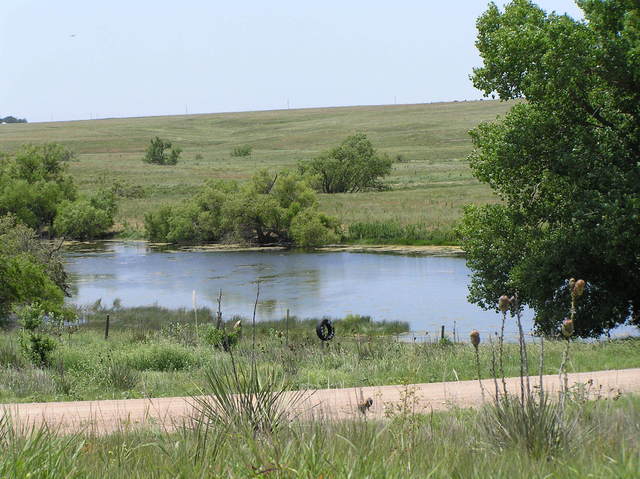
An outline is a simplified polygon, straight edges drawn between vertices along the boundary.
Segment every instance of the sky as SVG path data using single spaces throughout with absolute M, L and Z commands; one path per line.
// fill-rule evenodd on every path
M 472 68 L 482 63 L 474 44 L 476 18 L 487 8 L 486 0 L 330 0 L 316 1 L 272 0 L 268 1 L 166 0 L 0 0 L 0 116 L 13 115 L 32 122 L 100 118 L 359 105 L 421 103 L 482 98 L 469 79 Z M 537 0 L 542 9 L 581 18 L 581 12 L 571 0 Z

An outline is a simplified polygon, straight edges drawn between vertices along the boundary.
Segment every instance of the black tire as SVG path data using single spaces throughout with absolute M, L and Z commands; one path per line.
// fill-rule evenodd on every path
M 332 321 L 329 319 L 324 319 L 319 321 L 316 327 L 316 333 L 320 340 L 325 341 L 329 341 L 334 338 L 335 334 L 335 330 Z

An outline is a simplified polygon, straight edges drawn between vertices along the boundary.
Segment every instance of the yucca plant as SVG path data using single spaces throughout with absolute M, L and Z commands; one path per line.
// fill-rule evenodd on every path
M 274 369 L 270 368 L 264 371 L 259 370 L 255 360 L 251 360 L 248 364 L 238 363 L 232 354 L 230 363 L 225 363 L 210 367 L 205 371 L 205 388 L 201 390 L 200 395 L 192 397 L 192 402 L 195 412 L 193 419 L 200 424 L 218 424 L 233 430 L 248 428 L 254 432 L 272 432 L 290 420 L 290 413 L 309 395 L 304 391 L 293 391 L 293 384 Z

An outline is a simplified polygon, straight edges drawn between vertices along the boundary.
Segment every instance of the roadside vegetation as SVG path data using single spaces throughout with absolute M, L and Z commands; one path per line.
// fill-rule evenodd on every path
M 29 344 L 19 339 L 30 333 L 14 323 L 11 331 L 5 331 L 0 337 L 0 402 L 105 399 L 191 395 L 205 385 L 207 370 L 228 364 L 231 359 L 223 344 L 223 334 L 236 334 L 235 324 L 240 318 L 234 317 L 220 323 L 220 334 L 216 334 L 217 313 L 202 309 L 197 310 L 198 328 L 193 311 L 181 310 L 172 311 L 154 307 L 122 309 L 118 307 L 105 309 L 98 306 L 86 316 L 87 324 L 49 320 L 31 331 L 56 343 L 44 363 Z M 449 340 L 418 343 L 398 341 L 395 336 L 408 330 L 408 324 L 400 322 L 372 322 L 369 317 L 351 316 L 334 321 L 336 338 L 323 344 L 316 335 L 317 319 L 284 321 L 256 322 L 256 345 L 253 349 L 253 330 L 249 319 L 243 319 L 238 341 L 230 346 L 237 362 L 248 365 L 254 357 L 260 371 L 272 370 L 288 379 L 291 389 L 325 388 L 465 380 L 477 378 L 474 347 Z M 575 342 L 567 367 L 570 372 L 635 367 L 640 366 L 640 349 L 637 338 L 599 342 Z M 560 339 L 545 341 L 546 363 L 544 373 L 555 374 L 559 370 L 565 345 Z M 504 367 L 507 377 L 520 374 L 518 344 L 504 344 Z M 482 378 L 490 377 L 491 350 L 480 348 L 480 358 Z M 530 372 L 536 375 L 539 362 L 540 343 L 527 345 L 531 356 Z M 106 314 L 110 316 L 109 339 L 104 339 Z
M 188 423 L 173 433 L 158 427 L 142 430 L 124 427 L 118 432 L 104 436 L 90 431 L 62 436 L 49 429 L 38 430 L 25 437 L 7 421 L 0 425 L 0 475 L 13 478 L 46 477 L 85 478 L 97 476 L 107 478 L 151 477 L 272 477 L 276 478 L 325 477 L 446 478 L 450 477 L 524 479 L 535 477 L 594 478 L 635 478 L 639 467 L 640 441 L 637 426 L 640 421 L 640 399 L 633 397 L 623 397 L 617 401 L 578 402 L 567 409 L 575 420 L 573 433 L 580 447 L 562 447 L 552 455 L 532 455 L 527 449 L 514 444 L 502 446 L 492 441 L 483 428 L 483 411 L 463 410 L 416 416 L 402 411 L 383 422 L 363 418 L 355 421 L 294 423 L 281 427 L 274 433 L 230 429 L 216 424 Z

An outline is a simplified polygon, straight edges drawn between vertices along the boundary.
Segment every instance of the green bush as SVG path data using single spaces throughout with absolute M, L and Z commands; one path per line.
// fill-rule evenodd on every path
M 150 141 L 150 144 L 147 148 L 145 156 L 143 159 L 144 162 L 152 164 L 165 165 L 176 165 L 182 150 L 179 148 L 172 146 L 172 142 L 162 139 L 157 136 Z
M 234 157 L 247 157 L 251 155 L 253 148 L 252 146 L 248 145 L 242 145 L 236 147 L 232 149 L 231 156 Z
M 51 244 L 40 241 L 33 230 L 23 225 L 16 223 L 16 218 L 12 216 L 0 217 L 0 319 L 5 318 L 14 306 L 28 304 L 34 301 L 39 301 L 47 311 L 58 310 L 63 306 L 64 292 L 67 288 L 67 276 L 64 270 L 60 255 Z
M 290 231 L 293 240 L 296 245 L 304 248 L 309 247 L 315 247 L 338 241 L 335 231 L 338 225 L 334 221 L 325 215 L 314 210 L 305 210 L 297 215 L 292 219 Z
M 217 328 L 213 326 L 209 326 L 204 333 L 203 338 L 206 343 L 217 348 L 227 351 L 237 345 L 240 335 L 239 331 L 232 331 L 228 332 L 225 330 Z
M 393 160 L 384 156 L 378 155 L 366 135 L 359 133 L 347 138 L 338 146 L 309 161 L 301 162 L 299 166 L 300 173 L 313 178 L 313 184 L 324 193 L 352 193 L 368 189 L 380 189 L 384 187 L 379 179 L 390 174 L 392 168 Z
M 93 205 L 90 200 L 81 199 L 73 202 L 65 202 L 61 204 L 54 222 L 54 230 L 56 235 L 78 240 L 85 240 L 97 238 L 105 234 L 113 224 L 113 218 L 107 210 L 100 209 Z
M 16 312 L 22 329 L 19 335 L 19 343 L 23 353 L 35 366 L 42 367 L 48 367 L 51 363 L 51 355 L 57 346 L 57 342 L 44 332 L 45 326 L 45 312 L 37 302 L 17 309 Z
M 147 236 L 151 241 L 177 243 L 194 243 L 211 242 L 227 239 L 249 243 L 265 244 L 272 243 L 297 244 L 303 246 L 313 246 L 334 240 L 338 225 L 336 221 L 318 212 L 318 201 L 315 193 L 300 175 L 285 172 L 275 175 L 260 170 L 248 183 L 241 185 L 233 181 L 210 181 L 193 199 L 176 206 L 165 206 L 145 216 L 145 227 Z
M 55 217 L 59 204 L 64 201 L 73 201 L 76 197 L 76 187 L 71 176 L 67 174 L 67 163 L 74 156 L 70 151 L 58 144 L 45 144 L 40 146 L 30 145 L 24 145 L 12 156 L 0 154 L 0 215 L 12 214 L 21 222 L 39 232 L 44 229 L 50 227 Z

